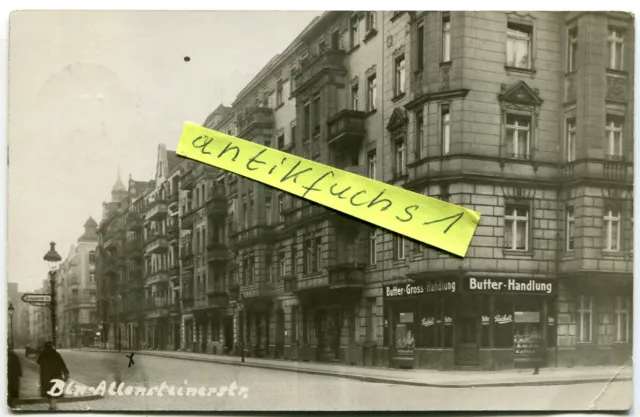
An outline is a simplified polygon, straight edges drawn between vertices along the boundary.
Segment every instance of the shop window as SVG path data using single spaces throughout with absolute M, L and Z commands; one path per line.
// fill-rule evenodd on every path
M 538 351 L 542 336 L 541 321 L 541 306 L 539 298 L 531 297 L 529 298 L 519 299 L 516 305 L 513 321 L 514 321 L 514 334 L 513 339 L 514 351 L 515 357 L 520 356 L 529 357 L 533 355 Z
M 556 312 L 556 306 L 554 302 L 547 302 L 548 307 L 547 314 L 548 312 L 547 323 L 547 347 L 552 348 L 556 346 L 557 342 L 557 335 Z
M 403 312 L 398 312 L 396 317 L 395 334 L 395 347 L 396 353 L 400 354 L 413 355 L 415 346 L 416 323 L 414 311 L 405 311 Z
M 440 348 L 442 344 L 443 314 L 443 298 L 433 298 L 430 302 L 422 304 L 421 307 L 419 340 L 417 346 L 421 348 Z
M 577 300 L 577 340 L 581 343 L 588 343 L 592 341 L 592 337 L 593 297 L 586 295 L 580 295 Z
M 297 320 L 298 312 L 298 306 L 293 305 L 291 311 L 291 344 L 293 345 L 297 345 L 298 343 L 298 318 Z
M 615 341 L 619 343 L 628 343 L 630 340 L 630 320 L 631 302 L 630 298 L 623 296 L 615 296 L 615 305 L 614 316 L 616 337 Z
M 443 308 L 444 312 L 443 323 L 443 348 L 453 348 L 454 332 L 454 327 L 453 316 L 455 303 L 453 298 L 448 297 L 443 299 L 444 306 Z
M 497 296 L 495 300 L 495 311 L 493 319 L 494 323 L 494 330 L 495 348 L 512 348 L 514 343 L 513 314 L 513 299 L 510 297 L 503 297 Z
M 490 309 L 490 296 L 482 297 L 481 304 L 481 334 L 480 347 L 490 347 L 490 328 L 491 324 Z

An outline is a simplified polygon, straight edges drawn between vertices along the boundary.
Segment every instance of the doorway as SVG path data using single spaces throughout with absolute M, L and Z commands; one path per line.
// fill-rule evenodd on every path
M 479 338 L 481 323 L 481 317 L 477 313 L 480 307 L 477 297 L 462 297 L 457 316 L 454 322 L 454 328 L 457 334 L 455 347 L 454 349 L 456 366 L 474 367 L 479 365 Z
M 284 353 L 285 331 L 285 321 L 284 310 L 277 310 L 276 315 L 276 329 L 275 352 L 275 359 L 281 359 Z
M 225 353 L 229 353 L 233 348 L 234 337 L 233 332 L 233 316 L 225 316 L 224 321 L 224 327 L 225 349 Z

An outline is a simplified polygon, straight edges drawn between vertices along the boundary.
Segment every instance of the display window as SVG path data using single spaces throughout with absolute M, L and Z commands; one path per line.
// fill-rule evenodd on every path
M 513 299 L 510 297 L 496 297 L 495 302 L 494 315 L 493 319 L 494 323 L 494 328 L 495 348 L 513 348 L 513 330 L 514 326 L 513 319 Z
M 404 355 L 413 355 L 415 347 L 416 324 L 416 318 L 413 311 L 397 312 L 397 319 L 395 329 L 395 345 L 396 353 Z

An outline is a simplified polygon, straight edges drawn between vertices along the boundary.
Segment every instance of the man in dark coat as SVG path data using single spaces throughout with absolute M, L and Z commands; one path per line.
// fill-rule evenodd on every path
M 40 366 L 40 384 L 41 396 L 49 398 L 50 404 L 50 409 L 56 409 L 55 397 L 46 393 L 53 388 L 54 384 L 52 380 L 57 379 L 66 381 L 69 376 L 69 371 L 63 359 L 53 346 L 52 342 L 46 342 L 44 348 L 37 361 Z
M 19 398 L 20 390 L 20 379 L 22 376 L 22 369 L 19 357 L 17 355 L 11 348 L 9 348 L 8 355 L 8 404 L 10 408 L 15 408 L 15 400 Z

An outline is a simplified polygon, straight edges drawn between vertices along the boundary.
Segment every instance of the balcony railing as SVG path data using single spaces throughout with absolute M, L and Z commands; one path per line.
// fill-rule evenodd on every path
M 299 68 L 296 68 L 293 74 L 293 79 L 294 83 L 292 89 L 292 93 L 296 94 L 300 90 L 306 87 L 314 81 L 319 76 L 328 71 L 346 71 L 344 64 L 345 51 L 341 50 L 328 49 L 318 56 L 301 62 Z
M 246 244 L 258 241 L 269 241 L 273 236 L 273 225 L 259 225 L 257 226 L 253 226 L 247 229 L 241 230 L 236 232 L 232 237 L 231 241 L 235 244 Z
M 181 258 L 182 268 L 186 270 L 186 269 L 190 269 L 193 268 L 194 264 L 194 256 L 193 251 L 189 250 L 181 253 Z
M 145 281 L 146 285 L 151 285 L 156 284 L 162 282 L 168 282 L 169 276 L 168 270 L 164 269 L 166 270 L 162 270 L 154 272 L 148 275 Z
M 215 242 L 209 242 L 207 245 L 207 261 L 209 262 L 226 261 L 228 256 L 228 252 L 227 248 L 224 244 Z
M 166 235 L 161 235 L 159 234 L 154 236 L 147 242 L 146 249 L 146 253 L 162 253 L 167 251 L 169 246 L 168 240 Z
M 238 136 L 245 137 L 254 129 L 260 127 L 267 127 L 269 128 L 273 126 L 273 122 L 274 114 L 273 109 L 266 107 L 248 107 L 243 112 L 239 112 L 236 119 L 236 124 Z
M 142 254 L 142 248 L 145 246 L 141 243 L 143 242 L 135 241 L 130 241 L 126 243 L 125 248 L 128 255 L 135 258 L 140 257 Z
M 252 283 L 251 285 L 242 285 L 241 288 L 243 298 L 265 298 L 272 297 L 275 293 L 274 284 L 262 281 Z
M 142 228 L 143 224 L 142 218 L 136 213 L 132 213 L 128 216 L 127 223 L 127 229 L 132 230 L 139 230 Z
M 329 272 L 329 284 L 333 287 L 359 287 L 364 286 L 365 283 L 364 264 L 349 264 L 342 264 L 333 266 L 328 268 Z
M 194 298 L 192 297 L 186 297 L 181 300 L 182 302 L 182 308 L 185 309 L 190 309 L 194 307 Z
M 227 207 L 227 203 L 225 195 L 221 192 L 217 192 L 210 196 L 206 203 L 206 214 L 210 216 L 222 216 L 226 215 Z
M 327 121 L 329 131 L 328 142 L 330 145 L 348 148 L 358 148 L 366 134 L 365 121 L 366 115 L 363 111 L 359 111 L 344 109 Z
M 181 175 L 180 182 L 180 189 L 185 190 L 191 190 L 193 189 L 195 180 L 193 168 L 188 170 Z
M 364 165 L 355 165 L 353 166 L 348 166 L 344 168 L 343 169 L 343 170 L 360 176 L 367 177 L 367 167 Z
M 145 219 L 148 220 L 159 220 L 167 216 L 168 209 L 166 201 L 162 200 L 157 200 L 152 203 L 146 214 Z
M 212 307 L 227 307 L 229 300 L 229 293 L 225 290 L 217 290 L 211 292 L 207 294 L 208 301 L 208 305 Z
M 195 220 L 196 210 L 189 210 L 188 212 L 184 213 L 181 219 L 181 228 L 184 230 L 191 230 L 193 227 Z

